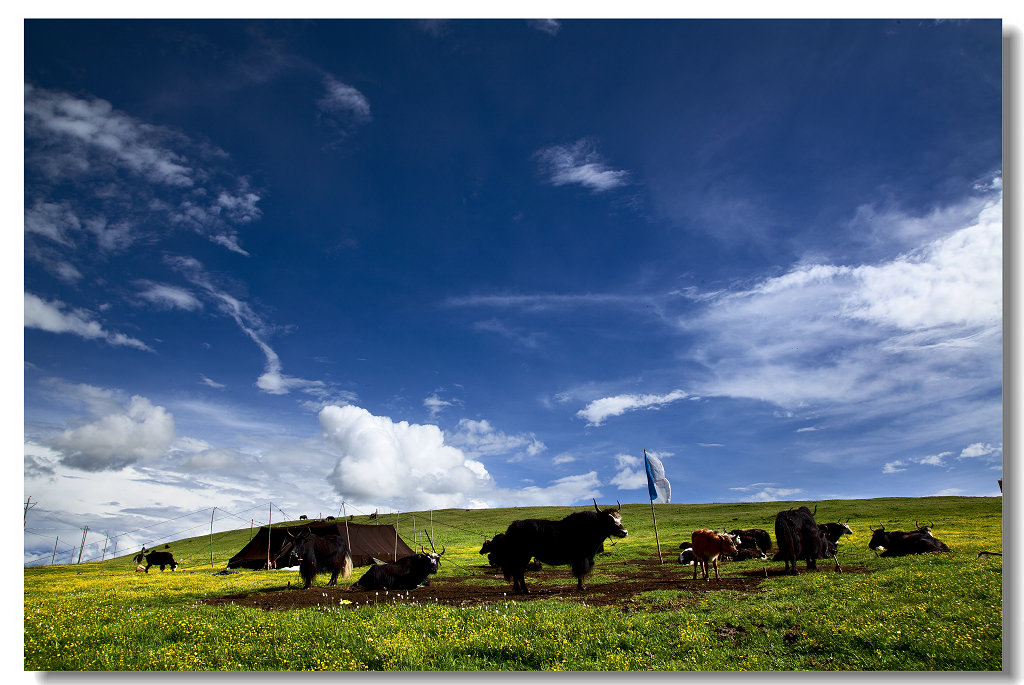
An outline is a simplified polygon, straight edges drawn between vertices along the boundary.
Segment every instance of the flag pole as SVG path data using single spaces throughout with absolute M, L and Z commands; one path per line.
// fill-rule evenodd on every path
M 659 558 L 659 563 L 664 564 L 664 560 L 662 554 L 660 546 L 660 539 L 658 531 L 653 498 L 650 499 L 651 504 L 652 518 L 654 523 L 654 527 Z M 644 448 L 645 468 L 647 463 L 647 458 L 646 451 Z

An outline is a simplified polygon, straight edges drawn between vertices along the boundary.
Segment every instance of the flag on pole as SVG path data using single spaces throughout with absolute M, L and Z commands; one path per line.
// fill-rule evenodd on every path
M 645 450 L 645 465 L 648 482 L 649 494 L 652 502 L 663 503 L 669 503 L 671 496 L 671 488 L 670 483 L 665 475 L 665 470 L 663 464 L 657 457 L 647 454 Z

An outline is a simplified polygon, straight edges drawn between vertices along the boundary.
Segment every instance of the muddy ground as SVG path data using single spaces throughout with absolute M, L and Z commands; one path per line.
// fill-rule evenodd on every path
M 296 571 L 290 585 L 246 594 L 233 594 L 204 600 L 205 604 L 216 605 L 230 604 L 273 610 L 344 606 L 350 608 L 372 604 L 396 603 L 413 604 L 437 603 L 452 606 L 471 606 L 496 603 L 510 600 L 523 601 L 558 598 L 594 606 L 618 606 L 624 611 L 638 610 L 651 605 L 636 598 L 643 592 L 658 590 L 675 590 L 684 593 L 676 603 L 682 605 L 704 593 L 722 590 L 757 593 L 766 579 L 783 575 L 783 564 L 771 561 L 766 565 L 744 562 L 733 565 L 727 562 L 722 565 L 723 577 L 719 580 L 693 579 L 693 568 L 670 561 L 661 565 L 656 559 L 598 562 L 599 580 L 587 583 L 586 591 L 579 591 L 568 567 L 548 567 L 526 574 L 529 595 L 513 595 L 500 572 L 488 566 L 468 567 L 474 576 L 445 576 L 443 570 L 436 576 L 432 576 L 430 585 L 408 592 L 368 592 L 350 587 L 365 569 L 356 569 L 351 578 L 335 587 L 325 587 L 329 576 L 320 575 L 309 590 L 301 590 L 301 579 Z M 834 565 L 821 560 L 817 573 L 834 573 Z M 843 566 L 844 573 L 867 573 L 866 566 Z M 806 572 L 801 562 L 800 573 Z M 603 580 L 612 575 L 615 580 Z

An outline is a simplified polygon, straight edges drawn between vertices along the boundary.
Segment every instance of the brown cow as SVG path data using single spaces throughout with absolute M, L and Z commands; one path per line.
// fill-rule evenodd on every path
M 718 533 L 709 529 L 700 529 L 692 532 L 691 539 L 694 561 L 694 573 L 693 580 L 697 579 L 698 568 L 701 568 L 704 580 L 710 580 L 708 566 L 709 562 L 713 565 L 716 579 L 720 579 L 718 558 L 723 555 L 736 555 L 738 551 L 735 538 L 727 533 Z

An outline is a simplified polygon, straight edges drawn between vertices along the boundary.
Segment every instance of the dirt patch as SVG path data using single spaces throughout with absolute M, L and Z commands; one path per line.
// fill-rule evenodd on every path
M 234 605 L 273 610 L 285 610 L 318 607 L 354 607 L 378 604 L 441 604 L 451 606 L 474 606 L 514 600 L 518 602 L 557 598 L 597 606 L 618 606 L 625 612 L 652 608 L 649 603 L 639 601 L 637 596 L 647 591 L 674 590 L 686 593 L 679 603 L 686 604 L 686 594 L 694 598 L 704 593 L 725 590 L 757 594 L 766 579 L 784 575 L 782 567 L 772 568 L 743 562 L 734 566 L 725 563 L 721 580 L 693 580 L 692 567 L 670 562 L 661 565 L 656 559 L 600 563 L 596 566 L 594 582 L 588 582 L 584 591 L 577 590 L 575 580 L 567 568 L 545 568 L 527 575 L 528 595 L 514 595 L 501 574 L 488 566 L 470 567 L 475 576 L 432 576 L 430 585 L 408 592 L 377 592 L 352 589 L 350 580 L 335 588 L 315 584 L 307 591 L 295 586 L 301 582 L 297 572 L 290 585 L 252 593 L 226 595 L 202 600 L 209 605 Z M 843 566 L 844 573 L 867 573 L 868 569 L 862 566 Z M 832 573 L 834 567 L 823 565 L 816 573 Z M 326 582 L 326 575 L 317 579 L 322 583 Z

